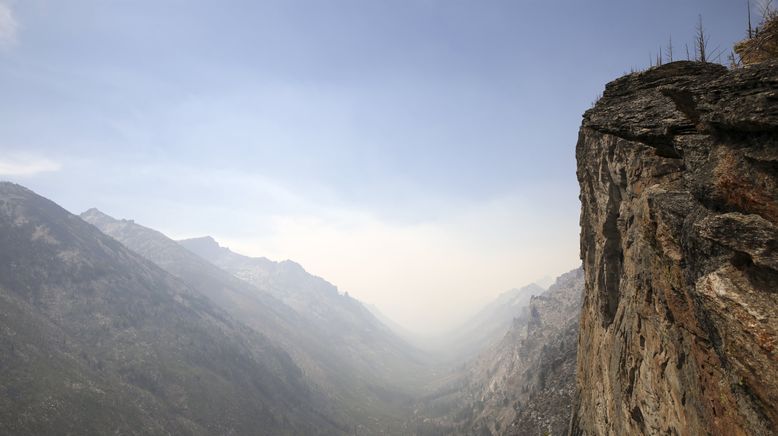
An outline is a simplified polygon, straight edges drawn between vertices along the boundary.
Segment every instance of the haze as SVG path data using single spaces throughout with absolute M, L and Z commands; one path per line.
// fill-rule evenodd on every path
M 488 1 L 238 1 L 232 2 L 3 0 L 0 9 L 0 177 L 22 183 L 76 213 L 94 206 L 118 218 L 130 218 L 175 238 L 209 235 L 239 253 L 276 259 L 292 259 L 410 329 L 429 334 L 448 329 L 502 292 L 578 266 L 578 193 L 573 152 L 581 113 L 590 106 L 602 84 L 625 72 L 625 64 L 643 68 L 670 35 L 680 44 L 691 40 L 698 12 L 712 30 L 712 48 L 742 38 L 742 4 L 730 1 Z

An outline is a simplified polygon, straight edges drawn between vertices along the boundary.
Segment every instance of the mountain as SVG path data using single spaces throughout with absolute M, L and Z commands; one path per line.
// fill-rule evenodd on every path
M 220 246 L 211 236 L 177 241 L 181 246 L 223 270 L 281 300 L 318 329 L 329 334 L 333 346 L 338 346 L 342 354 L 357 360 L 364 360 L 370 371 L 385 378 L 386 383 L 396 384 L 407 377 L 406 370 L 415 366 L 418 370 L 423 358 L 421 354 L 379 319 L 362 303 L 346 294 L 340 294 L 336 287 L 322 278 L 308 273 L 300 264 L 289 260 L 275 262 L 263 257 L 251 257 L 242 255 Z
M 577 359 L 577 348 L 578 328 L 584 285 L 582 267 L 560 276 L 548 290 L 530 301 L 530 314 L 526 327 L 526 335 L 522 341 L 509 340 L 522 331 L 523 326 L 515 324 L 506 341 L 498 347 L 504 357 L 494 367 L 501 368 L 507 379 L 503 391 L 517 414 L 506 433 L 533 436 L 564 434 L 568 427 L 575 396 L 575 371 Z M 497 371 L 493 371 L 491 392 L 499 392 L 494 387 L 498 385 Z M 500 428 L 505 430 L 507 421 L 503 421 Z M 516 370 L 524 365 L 524 371 Z
M 191 287 L 52 202 L 20 186 L 6 182 L 0 183 L 0 351 L 0 434 L 334 434 L 346 433 L 332 412 L 328 399 L 309 383 L 303 371 L 280 346 L 230 316 Z
M 211 236 L 177 241 L 181 246 L 223 270 L 248 283 L 272 295 L 294 309 L 299 314 L 317 327 L 331 332 L 335 335 L 340 335 L 346 332 L 361 332 L 360 335 L 348 335 L 341 339 L 351 343 L 351 347 L 356 347 L 353 352 L 360 355 L 366 348 L 373 348 L 377 341 L 387 347 L 395 347 L 397 352 L 408 353 L 412 351 L 362 303 L 346 294 L 341 296 L 336 287 L 322 278 L 309 274 L 298 264 L 289 260 L 275 262 L 263 257 L 250 257 L 239 254 L 220 246 Z M 384 358 L 393 358 L 391 353 Z M 381 352 L 372 349 L 370 353 Z
M 550 276 L 551 275 L 547 275 L 535 281 L 534 283 L 543 289 L 548 289 L 554 282 L 554 277 Z
M 82 213 L 82 218 L 145 258 L 153 262 L 208 298 L 221 308 L 258 332 L 272 339 L 291 355 L 293 360 L 317 387 L 331 396 L 333 403 L 348 421 L 374 431 L 399 423 L 426 371 L 416 351 L 379 322 L 355 299 L 339 294 L 333 286 L 322 279 L 309 275 L 298 264 L 288 261 L 278 263 L 263 259 L 246 258 L 221 248 L 212 240 L 210 247 L 221 253 L 227 252 L 248 265 L 262 266 L 253 268 L 242 264 L 244 274 L 233 274 L 224 263 L 213 263 L 185 247 L 192 242 L 180 244 L 159 232 L 142 226 L 130 220 L 117 220 L 95 209 Z
M 586 288 L 582 313 L 577 368 L 578 397 L 572 422 L 572 435 L 619 434 L 672 434 L 773 435 L 778 427 L 778 170 L 778 62 L 774 51 L 767 61 L 729 70 L 722 66 L 703 62 L 675 62 L 623 77 L 607 85 L 600 101 L 584 115 L 576 151 L 581 196 L 581 253 L 584 265 Z
M 523 287 L 509 290 L 501 294 L 494 300 L 485 306 L 461 325 L 455 329 L 441 336 L 427 342 L 427 348 L 444 357 L 444 361 L 460 363 L 471 359 L 484 350 L 499 342 L 511 326 L 514 318 L 520 316 L 526 309 L 531 297 L 542 293 L 545 290 L 535 283 Z
M 409 426 L 418 435 L 491 435 L 514 434 L 528 435 L 562 434 L 567 430 L 575 393 L 575 373 L 578 327 L 583 287 L 583 272 L 580 268 L 560 276 L 548 290 L 531 298 L 526 309 L 514 319 L 508 331 L 499 342 L 493 345 L 468 364 L 437 391 L 422 400 L 417 408 L 417 415 Z

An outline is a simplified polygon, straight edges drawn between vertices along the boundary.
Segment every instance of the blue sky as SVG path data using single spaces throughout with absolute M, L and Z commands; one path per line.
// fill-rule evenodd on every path
M 713 47 L 726 48 L 745 34 L 745 3 L 733 0 L 617 1 L 366 0 L 248 1 L 0 0 L 0 178 L 22 183 L 76 213 L 95 206 L 114 216 L 130 218 L 178 238 L 210 234 L 242 253 L 293 259 L 357 297 L 374 304 L 411 329 L 428 332 L 443 329 L 506 289 L 573 268 L 578 264 L 578 204 L 574 149 L 581 116 L 607 82 L 634 68 L 647 67 L 650 57 L 672 34 L 676 54 L 684 54 L 683 43 L 691 43 L 698 14 L 702 14 Z

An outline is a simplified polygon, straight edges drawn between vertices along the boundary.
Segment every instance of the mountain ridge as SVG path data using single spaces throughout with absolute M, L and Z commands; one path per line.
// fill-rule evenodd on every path
M 358 301 L 337 293 L 332 285 L 320 278 L 308 275 L 299 264 L 292 262 L 277 263 L 264 259 L 261 264 L 275 267 L 280 280 L 274 275 L 261 275 L 262 281 L 252 283 L 213 263 L 159 232 L 142 226 L 131 220 L 117 220 L 95 209 L 81 216 L 94 223 L 104 232 L 192 286 L 251 327 L 273 339 L 289 352 L 311 380 L 332 396 L 339 408 L 355 422 L 375 431 L 383 426 L 399 423 L 408 399 L 419 386 L 418 380 L 424 373 L 424 367 L 415 351 L 376 319 Z M 305 302 L 308 296 L 323 296 L 315 302 L 320 303 L 335 299 L 340 310 L 335 312 L 332 305 L 316 304 L 313 312 L 306 312 L 309 304 L 295 305 L 288 303 Z M 244 262 L 255 265 L 254 260 L 232 253 Z M 253 270 L 250 278 L 257 277 Z
M 118 431 L 128 434 L 197 434 L 232 433 L 292 434 L 300 432 L 341 433 L 345 430 L 331 418 L 326 400 L 306 385 L 301 372 L 281 349 L 228 316 L 179 280 L 54 203 L 21 186 L 0 181 L 0 297 L 4 302 L 0 317 L 0 346 L 3 350 L 3 374 L 14 376 L 0 378 L 1 428 L 6 433 L 58 433 L 103 434 Z

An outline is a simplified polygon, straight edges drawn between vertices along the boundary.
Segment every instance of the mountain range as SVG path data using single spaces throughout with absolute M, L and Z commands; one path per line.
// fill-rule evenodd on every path
M 546 292 L 535 284 L 505 292 L 452 333 L 434 349 L 421 350 L 409 344 L 409 334 L 382 317 L 377 308 L 367 306 L 294 262 L 240 255 L 206 237 L 176 241 L 155 230 L 90 208 L 78 217 L 22 186 L 2 181 L 0 188 L 0 323 L 1 330 L 0 433 L 17 434 L 369 434 L 425 434 L 431 422 L 435 431 L 495 431 L 519 420 L 527 397 L 507 394 L 510 387 L 530 385 L 547 351 L 537 344 L 557 343 L 562 321 L 543 323 L 555 309 L 571 323 L 574 300 L 554 299 L 561 291 L 559 282 Z M 557 349 L 569 359 L 575 356 L 566 342 Z
M 338 293 L 336 288 L 322 279 L 309 274 L 299 265 L 290 261 L 276 263 L 264 258 L 250 258 L 239 255 L 219 246 L 211 237 L 177 242 L 154 230 L 142 226 L 131 220 L 117 220 L 95 209 L 91 209 L 80 215 L 83 219 L 195 289 L 215 304 L 258 332 L 272 339 L 288 352 L 313 384 L 330 395 L 332 402 L 348 421 L 375 431 L 397 424 L 409 399 L 425 374 L 420 354 L 384 326 L 357 300 Z
M 18 185 L 0 182 L 0 297 L 3 309 L 0 313 L 0 348 L 2 352 L 0 387 L 0 434 L 336 434 L 348 431 L 329 401 L 283 348 L 213 303 L 199 291 L 52 202 Z

